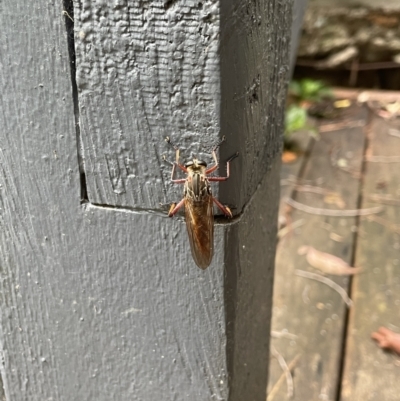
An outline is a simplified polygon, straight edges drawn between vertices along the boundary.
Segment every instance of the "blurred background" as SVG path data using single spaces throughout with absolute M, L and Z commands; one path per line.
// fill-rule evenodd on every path
M 347 401 L 398 400 L 400 392 L 400 228 L 400 0 L 310 0 L 295 2 L 295 20 L 292 44 L 293 75 L 288 93 L 281 175 L 281 194 L 274 288 L 270 371 L 267 400 L 336 400 Z
M 309 0 L 305 11 L 301 35 L 299 40 L 296 65 L 293 78 L 298 79 L 311 76 L 325 80 L 330 85 L 381 89 L 400 90 L 400 2 L 396 0 L 388 0 L 384 1 L 372 0 Z

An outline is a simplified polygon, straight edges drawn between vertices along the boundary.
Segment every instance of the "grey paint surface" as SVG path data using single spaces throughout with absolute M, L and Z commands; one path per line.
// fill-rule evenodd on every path
M 202 148 L 200 143 L 209 145 L 218 137 L 219 125 L 219 105 L 220 99 L 218 58 L 219 14 L 219 1 L 174 1 L 130 0 L 116 5 L 102 1 L 95 1 L 75 4 L 75 21 L 77 64 L 77 79 L 81 120 L 81 125 L 89 199 L 93 203 L 149 209 L 157 209 L 159 203 L 168 201 L 166 195 L 170 186 L 167 173 L 162 162 L 162 155 L 167 152 L 167 146 L 163 140 L 167 135 L 196 152 Z
M 288 45 L 288 33 L 291 29 L 291 1 L 237 1 L 225 0 L 156 2 L 151 0 L 137 1 L 131 0 L 114 5 L 101 1 L 75 3 L 75 29 L 77 60 L 77 78 L 84 160 L 89 199 L 93 204 L 121 206 L 138 209 L 159 209 L 158 205 L 180 196 L 180 192 L 170 186 L 169 179 L 169 166 L 162 163 L 163 154 L 174 157 L 163 140 L 167 134 L 184 148 L 183 158 L 189 158 L 192 152 L 197 154 L 218 141 L 223 134 L 229 142 L 222 150 L 222 161 L 239 149 L 243 156 L 236 162 L 236 185 L 222 191 L 221 200 L 235 204 L 239 213 L 254 192 L 273 160 L 280 151 L 280 138 L 288 69 L 287 49 Z M 212 162 L 209 153 L 205 160 Z
M 239 177 L 235 179 L 235 185 L 220 185 L 220 199 L 225 203 L 233 203 L 239 212 L 254 193 L 258 185 L 281 150 L 281 136 L 283 132 L 283 122 L 289 66 L 288 51 L 291 27 L 291 1 L 262 1 L 221 0 L 220 70 L 221 78 L 221 133 L 231 139 L 233 144 L 221 149 L 222 160 L 229 156 L 237 148 L 241 154 L 237 162 Z
M 207 108 L 200 109 L 199 123 L 211 128 L 210 141 L 217 137 L 216 120 L 223 127 L 230 127 L 229 111 L 241 126 L 232 134 L 226 152 L 238 149 L 242 152 L 222 195 L 244 212 L 236 220 L 217 226 L 214 261 L 205 272 L 197 268 L 191 258 L 182 219 L 167 219 L 163 213 L 145 211 L 160 199 L 164 200 L 160 162 L 163 132 L 151 132 L 151 140 L 146 142 L 148 132 L 132 134 L 130 124 L 120 125 L 121 137 L 115 137 L 114 114 L 109 111 L 139 113 L 130 118 L 139 126 L 147 119 L 157 119 L 137 108 L 143 94 L 140 89 L 115 92 L 116 84 L 106 87 L 108 102 L 101 96 L 103 92 L 86 88 L 78 78 L 81 126 L 90 197 L 95 196 L 104 207 L 80 203 L 80 185 L 74 112 L 67 44 L 61 4 L 56 2 L 3 1 L 0 10 L 0 20 L 5 34 L 0 36 L 0 81 L 2 96 L 0 100 L 0 285 L 1 292 L 0 344 L 3 363 L 0 367 L 7 400 L 150 400 L 265 400 L 271 291 L 278 197 L 279 138 L 282 116 L 285 81 L 278 65 L 287 70 L 287 45 L 278 37 L 287 35 L 288 5 L 270 1 L 261 11 L 281 19 L 282 23 L 270 27 L 278 47 L 270 46 L 268 55 L 257 49 L 256 40 L 263 41 L 260 24 L 253 30 L 250 17 L 245 22 L 236 57 L 245 51 L 245 42 L 252 46 L 253 69 L 260 73 L 259 99 L 224 97 L 227 81 L 221 85 L 222 117 L 209 117 Z M 128 152 L 133 151 L 140 183 L 118 196 L 104 183 L 113 179 L 111 163 L 96 170 L 96 152 L 89 153 L 89 133 L 93 139 L 92 148 L 103 150 L 102 160 L 123 160 Z M 76 24 L 107 7 L 107 2 L 77 3 Z M 246 65 L 236 58 L 236 74 L 224 76 L 246 92 Z M 197 136 L 179 125 L 177 117 L 169 122 L 179 141 L 188 144 Z M 106 26 L 101 32 L 104 48 L 117 46 Z M 125 3 L 114 2 L 109 15 L 121 20 Z M 265 79 L 264 60 L 272 60 L 277 77 L 269 70 Z M 211 90 L 210 101 L 218 111 L 218 98 L 206 84 L 204 94 Z M 91 75 L 103 85 L 108 85 L 99 68 Z M 115 199 L 123 199 L 124 210 L 114 209 Z M 128 2 L 130 13 L 137 6 L 151 3 Z M 220 73 L 213 71 L 210 80 L 221 81 Z M 93 126 L 105 126 L 101 136 Z M 152 121 L 153 127 L 162 127 L 164 123 Z M 243 113 L 244 124 L 234 113 Z M 235 46 L 227 37 L 225 47 Z M 265 112 L 267 123 L 259 122 Z M 123 141 L 124 135 L 137 142 Z M 93 57 L 99 48 L 92 45 Z M 95 58 L 87 64 L 96 67 Z M 218 9 L 219 2 L 209 4 Z M 229 70 L 226 63 L 220 71 Z M 254 77 L 248 77 L 249 88 Z

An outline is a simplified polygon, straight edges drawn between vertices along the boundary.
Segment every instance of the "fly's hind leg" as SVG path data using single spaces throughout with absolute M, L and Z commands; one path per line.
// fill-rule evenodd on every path
M 184 204 L 185 199 L 183 198 L 178 204 L 174 203 L 171 204 L 168 214 L 168 217 L 173 217 L 179 210 Z
M 216 198 L 212 197 L 213 200 L 216 205 L 227 217 L 232 218 L 233 216 L 233 215 L 229 207 L 225 206 L 219 202 Z

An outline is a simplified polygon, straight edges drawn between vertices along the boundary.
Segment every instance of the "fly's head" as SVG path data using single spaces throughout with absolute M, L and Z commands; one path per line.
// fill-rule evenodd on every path
M 189 174 L 191 172 L 195 173 L 198 173 L 206 175 L 207 162 L 199 160 L 196 158 L 192 158 L 194 159 L 185 163 L 185 167 L 187 168 Z
M 184 164 L 187 170 L 187 177 L 185 185 L 184 192 L 185 196 L 192 200 L 194 202 L 203 202 L 208 199 L 211 194 L 211 189 L 207 177 L 206 173 L 207 163 L 196 158 L 192 158 L 194 159 Z

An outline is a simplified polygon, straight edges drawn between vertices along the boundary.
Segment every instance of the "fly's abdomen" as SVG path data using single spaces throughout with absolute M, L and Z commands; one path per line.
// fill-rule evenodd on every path
M 185 217 L 192 255 L 196 263 L 200 268 L 205 269 L 208 267 L 211 262 L 213 255 L 213 204 L 212 197 L 208 196 L 206 200 L 202 202 L 192 202 L 189 198 L 185 199 Z

